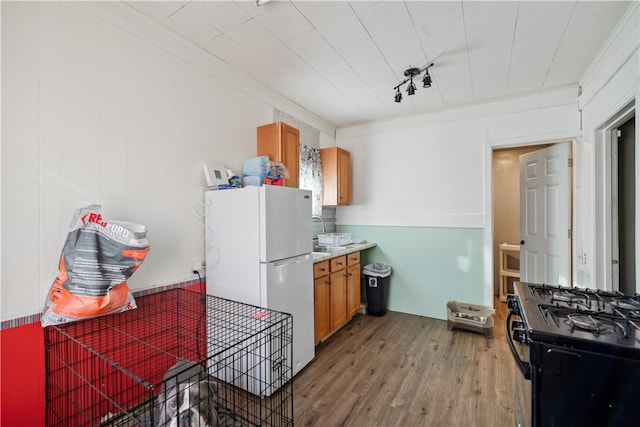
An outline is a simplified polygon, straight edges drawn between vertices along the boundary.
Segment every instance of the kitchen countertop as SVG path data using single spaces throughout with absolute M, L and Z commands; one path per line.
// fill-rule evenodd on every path
M 367 249 L 372 248 L 377 246 L 376 242 L 366 242 L 362 243 L 353 243 L 345 245 L 345 249 L 336 252 L 328 253 L 313 253 L 313 262 L 316 263 L 349 254 L 349 253 L 358 252 Z

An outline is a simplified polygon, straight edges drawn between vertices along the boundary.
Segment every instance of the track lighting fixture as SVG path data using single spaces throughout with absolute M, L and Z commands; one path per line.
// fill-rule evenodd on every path
M 430 63 L 430 64 L 423 68 L 410 68 L 404 71 L 404 76 L 408 77 L 393 88 L 396 90 L 395 97 L 395 102 L 400 103 L 402 99 L 402 95 L 400 91 L 400 87 L 408 82 L 407 90 L 407 94 L 411 96 L 415 94 L 416 87 L 413 81 L 413 78 L 419 75 L 424 71 L 425 72 L 424 76 L 422 80 L 424 89 L 431 87 L 432 80 L 430 75 L 428 69 L 434 65 L 434 63 Z

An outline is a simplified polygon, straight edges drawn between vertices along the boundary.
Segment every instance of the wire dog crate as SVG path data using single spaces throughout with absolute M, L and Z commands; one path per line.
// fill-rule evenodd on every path
M 121 313 L 45 328 L 46 378 L 46 426 L 139 426 L 143 427 L 170 426 L 230 427 L 251 426 L 293 426 L 292 337 L 292 315 L 215 297 L 184 289 L 174 289 L 136 298 L 138 308 Z

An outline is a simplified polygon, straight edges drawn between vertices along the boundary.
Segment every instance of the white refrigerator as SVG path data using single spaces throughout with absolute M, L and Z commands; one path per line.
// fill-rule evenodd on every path
M 311 191 L 269 185 L 228 190 L 213 190 L 205 192 L 206 262 L 206 275 L 207 293 L 216 296 L 291 314 L 293 318 L 293 356 L 292 367 L 294 376 L 315 357 L 314 334 L 314 310 L 313 279 Z

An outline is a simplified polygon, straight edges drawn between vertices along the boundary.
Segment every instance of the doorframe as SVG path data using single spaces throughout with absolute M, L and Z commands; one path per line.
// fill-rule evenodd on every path
M 533 136 L 499 139 L 487 139 L 485 143 L 485 226 L 484 238 L 485 246 L 484 252 L 485 256 L 484 262 L 485 266 L 485 282 L 484 295 L 485 305 L 493 306 L 494 290 L 493 276 L 494 278 L 493 222 L 493 151 L 497 149 L 514 148 L 564 142 L 570 143 L 570 151 L 574 160 L 574 167 L 571 172 L 570 183 L 571 205 L 570 203 L 572 229 L 575 229 L 575 190 L 576 180 L 574 176 L 576 147 L 580 139 L 578 131 L 569 131 Z M 571 284 L 575 287 L 576 256 L 570 256 Z M 575 254 L 575 235 L 571 239 L 570 248 L 571 254 Z
M 612 234 L 613 218 L 611 194 L 612 182 L 612 172 L 611 133 L 628 120 L 635 115 L 636 119 L 636 147 L 638 146 L 637 118 L 634 98 L 614 113 L 596 128 L 595 134 L 594 157 L 595 193 L 594 197 L 595 211 L 595 237 L 594 266 L 595 288 L 606 290 L 613 290 L 612 275 Z M 636 219 L 636 233 L 635 237 L 636 257 L 636 265 L 640 262 L 638 219 Z M 636 192 L 639 187 L 640 174 L 638 170 L 640 163 L 640 154 L 636 148 Z M 640 277 L 638 269 L 636 269 L 636 283 L 640 283 Z M 638 200 L 636 196 L 636 212 L 638 212 Z

